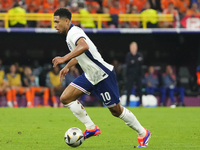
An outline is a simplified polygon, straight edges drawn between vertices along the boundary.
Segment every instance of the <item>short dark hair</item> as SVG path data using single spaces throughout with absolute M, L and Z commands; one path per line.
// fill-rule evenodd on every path
M 57 9 L 54 13 L 54 16 L 59 16 L 60 18 L 64 17 L 65 18 L 69 18 L 67 19 L 71 20 L 71 12 L 66 8 L 61 8 Z

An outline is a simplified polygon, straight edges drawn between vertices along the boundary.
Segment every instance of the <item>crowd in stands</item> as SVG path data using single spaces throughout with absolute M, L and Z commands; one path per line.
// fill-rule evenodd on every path
M 155 28 L 159 27 L 164 28 L 176 28 L 183 27 L 180 22 L 182 18 L 186 16 L 195 17 L 200 17 L 200 0 L 0 0 L 0 12 L 7 12 L 11 14 L 19 13 L 23 14 L 27 12 L 30 13 L 53 13 L 57 9 L 61 7 L 65 7 L 69 9 L 73 13 L 78 14 L 86 14 L 90 15 L 91 14 L 102 13 L 111 15 L 112 21 L 108 22 L 103 22 L 103 28 L 115 28 L 119 27 L 126 28 L 138 28 L 143 27 L 143 23 L 135 21 L 124 21 L 124 22 L 117 20 L 119 19 L 118 14 L 143 14 L 141 15 L 149 14 L 172 14 L 175 21 L 158 22 L 157 20 L 153 19 L 149 21 L 147 27 L 151 28 Z M 36 22 L 23 20 L 23 21 L 14 22 L 10 22 L 11 27 L 43 27 L 47 28 L 52 26 L 50 21 L 38 21 Z M 76 21 L 73 21 L 74 24 L 80 26 L 84 28 L 95 28 L 97 24 L 93 21 L 88 23 Z M 3 21 L 1 21 L 0 24 L 3 28 Z
M 27 107 L 37 107 L 34 103 L 35 95 L 40 96 L 43 102 L 38 106 L 50 107 L 50 105 L 54 107 L 63 107 L 62 103 L 60 103 L 56 100 L 56 96 L 60 96 L 66 86 L 70 84 L 75 78 L 79 76 L 81 71 L 76 66 L 72 67 L 67 75 L 66 75 L 64 80 L 60 83 L 59 76 L 60 67 L 58 66 L 54 68 L 52 67 L 42 66 L 38 65 L 38 60 L 31 66 L 19 66 L 19 63 L 14 63 L 8 66 L 3 65 L 3 62 L 0 58 L 0 102 L 2 96 L 6 96 L 7 103 L 4 107 L 18 107 L 18 105 L 16 97 L 22 95 L 26 96 Z M 162 73 L 160 68 L 153 66 L 149 66 L 145 73 L 142 76 L 142 94 L 148 94 L 153 95 L 160 96 L 160 106 L 164 106 L 165 104 L 166 97 L 169 96 L 173 105 L 177 105 L 177 102 L 174 98 L 175 93 L 180 96 L 180 101 L 179 105 L 184 107 L 184 97 L 186 93 L 187 87 L 179 83 L 180 76 L 176 75 L 176 73 L 172 66 L 168 65 Z M 126 65 L 122 65 L 115 59 L 112 63 L 116 72 L 120 93 L 122 96 L 126 91 L 126 75 L 123 73 L 126 72 Z M 198 87 L 200 87 L 200 70 L 198 65 L 196 74 L 197 78 L 195 82 Z M 137 88 L 137 84 L 133 84 L 133 92 Z M 138 93 L 131 93 L 136 95 Z M 183 72 L 187 72 L 186 70 Z M 181 73 L 182 75 L 185 73 Z
M 58 106 L 62 107 L 64 106 L 60 103 L 59 105 L 56 99 L 56 95 L 60 95 L 68 84 L 70 84 L 76 77 L 80 75 L 79 71 L 76 67 L 72 67 L 69 72 L 65 77 L 65 81 L 64 79 L 61 83 L 59 77 L 60 67 L 58 66 L 50 69 L 46 69 L 44 74 L 44 69 L 43 67 L 38 65 L 30 66 L 25 66 L 21 67 L 20 68 L 19 63 L 14 63 L 9 66 L 4 66 L 2 61 L 0 58 L 0 97 L 4 95 L 5 95 L 7 100 L 7 105 L 5 106 L 12 107 L 18 107 L 18 105 L 16 97 L 18 95 L 25 95 L 27 103 L 27 107 L 34 107 L 34 103 L 35 93 L 39 93 L 43 95 L 43 106 L 48 107 L 50 107 L 49 102 L 50 99 L 53 103 L 53 107 L 58 107 Z

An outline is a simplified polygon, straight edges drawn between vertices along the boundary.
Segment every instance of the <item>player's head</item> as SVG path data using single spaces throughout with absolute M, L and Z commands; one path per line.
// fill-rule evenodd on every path
M 27 65 L 24 69 L 24 73 L 27 77 L 28 76 L 32 74 L 32 71 L 30 67 L 28 66 Z
M 63 34 L 67 34 L 69 28 L 71 24 L 71 13 L 68 9 L 64 8 L 61 8 L 57 9 L 54 13 L 54 24 L 55 22 L 54 26 L 57 30 L 57 32 Z
M 58 64 L 57 66 L 52 68 L 52 70 L 54 73 L 55 74 L 59 74 L 60 68 L 60 66 Z
M 10 67 L 10 73 L 15 73 L 16 72 L 16 68 L 15 64 L 12 64 Z
M 173 72 L 172 66 L 171 65 L 167 65 L 166 68 L 166 73 L 168 74 L 172 74 Z
M 135 55 L 137 52 L 138 47 L 136 42 L 131 42 L 130 45 L 130 51 L 132 55 Z
M 154 73 L 154 68 L 155 67 L 151 66 L 149 68 L 149 73 L 152 74 Z

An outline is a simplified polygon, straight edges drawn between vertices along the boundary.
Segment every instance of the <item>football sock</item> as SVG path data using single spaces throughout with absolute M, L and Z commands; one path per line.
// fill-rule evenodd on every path
M 16 102 L 16 96 L 17 92 L 16 89 L 13 89 L 11 90 L 12 94 L 12 98 L 13 102 Z
M 32 104 L 32 96 L 31 91 L 26 91 L 25 96 L 26 94 L 26 99 L 28 104 Z
M 12 98 L 12 93 L 10 89 L 6 94 L 7 101 L 11 102 Z
M 53 102 L 53 103 L 57 103 L 56 98 L 56 96 L 52 96 L 51 98 Z
M 31 94 L 31 100 L 32 104 L 34 104 L 35 92 L 35 91 L 34 87 L 32 87 L 30 88 Z
M 125 123 L 126 124 L 131 128 L 135 130 L 137 133 L 139 137 L 144 137 L 146 135 L 146 131 L 141 125 L 138 121 L 134 114 L 130 111 L 124 107 L 122 114 L 118 117 L 121 118 Z
M 87 130 L 91 130 L 95 128 L 95 124 L 93 122 L 90 118 L 86 111 L 82 105 L 77 99 L 76 101 L 74 101 L 68 104 L 64 105 L 65 106 L 69 108 L 73 113 L 81 122 L 85 124 Z
M 44 91 L 43 97 L 44 99 L 44 105 L 48 105 L 49 95 L 49 89 L 47 87 Z

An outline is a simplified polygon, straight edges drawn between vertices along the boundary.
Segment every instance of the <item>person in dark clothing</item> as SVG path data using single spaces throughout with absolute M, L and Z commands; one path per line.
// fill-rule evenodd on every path
M 159 11 L 157 12 L 162 12 L 162 10 L 160 0 L 149 0 L 149 2 L 152 10 L 153 9 Z
M 127 83 L 126 87 L 127 93 L 127 106 L 129 106 L 130 101 L 130 97 L 131 93 L 134 83 L 135 83 L 137 89 L 137 93 L 139 97 L 140 101 L 140 106 L 142 103 L 142 70 L 141 66 L 143 62 L 143 55 L 140 53 L 136 51 L 138 51 L 138 47 L 136 42 L 132 42 L 131 44 L 130 42 L 130 52 L 127 53 L 126 58 L 126 62 L 127 70 L 126 75 Z

